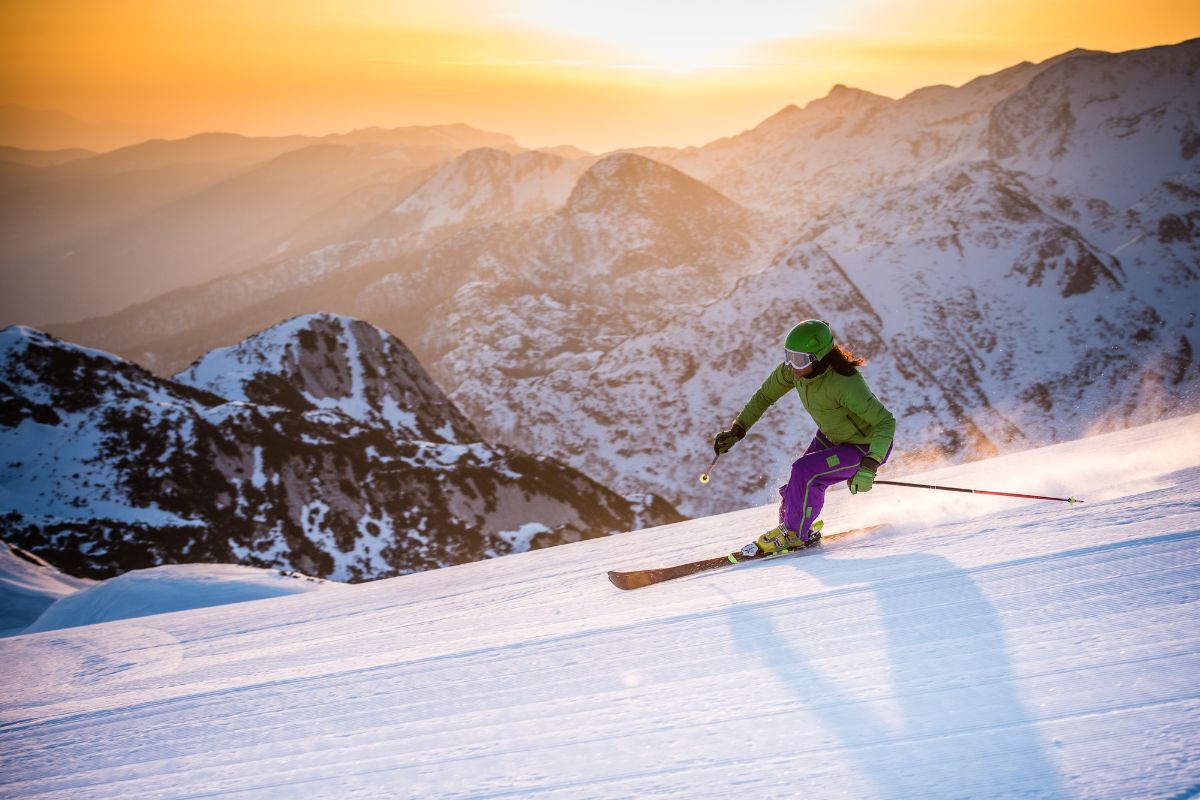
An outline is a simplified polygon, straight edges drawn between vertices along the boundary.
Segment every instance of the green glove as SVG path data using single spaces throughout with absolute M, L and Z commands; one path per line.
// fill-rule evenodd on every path
M 880 463 L 872 457 L 868 456 L 864 456 L 861 461 L 859 469 L 855 474 L 848 482 L 851 493 L 856 494 L 860 492 L 867 492 L 872 489 L 875 476 Z
M 745 436 L 746 430 L 743 426 L 736 422 L 734 422 L 729 430 L 723 431 L 717 434 L 714 438 L 713 444 L 715 453 L 719 455 L 726 453 L 739 441 Z

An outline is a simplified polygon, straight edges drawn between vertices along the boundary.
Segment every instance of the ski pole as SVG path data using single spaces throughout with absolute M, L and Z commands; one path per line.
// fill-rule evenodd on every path
M 710 479 L 710 474 L 715 464 L 719 458 L 720 454 L 718 453 L 702 474 L 699 479 L 702 484 L 707 484 Z
M 978 489 L 960 488 L 920 484 L 886 480 L 875 480 L 874 484 L 890 485 L 907 487 L 977 494 L 1041 500 L 1068 502 L 1071 506 L 1085 501 L 1077 499 L 1073 496 L 1065 498 L 984 490 Z

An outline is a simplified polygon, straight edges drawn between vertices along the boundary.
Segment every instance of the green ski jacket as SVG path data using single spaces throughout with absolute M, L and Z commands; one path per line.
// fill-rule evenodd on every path
M 847 377 L 831 369 L 811 378 L 796 378 L 790 367 L 781 363 L 767 378 L 738 415 L 736 421 L 748 430 L 770 406 L 794 388 L 820 431 L 835 444 L 854 444 L 869 445 L 868 455 L 882 462 L 894 438 L 896 423 L 894 416 L 872 393 L 860 372 Z

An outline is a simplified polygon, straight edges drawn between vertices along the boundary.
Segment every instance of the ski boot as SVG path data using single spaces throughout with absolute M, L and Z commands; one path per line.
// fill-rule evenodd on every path
M 760 555 L 775 555 L 789 552 L 811 546 L 819 542 L 823 521 L 818 520 L 813 523 L 810 529 L 807 541 L 801 539 L 801 535 L 786 528 L 782 524 L 761 535 L 755 544 Z

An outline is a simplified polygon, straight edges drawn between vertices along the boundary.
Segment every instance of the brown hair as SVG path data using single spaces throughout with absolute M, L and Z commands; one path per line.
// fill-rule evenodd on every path
M 854 375 L 857 371 L 857 367 L 863 366 L 866 362 L 863 358 L 855 356 L 840 345 L 835 344 L 831 352 L 826 355 L 822 360 L 826 365 L 832 368 L 841 375 L 848 376 Z

